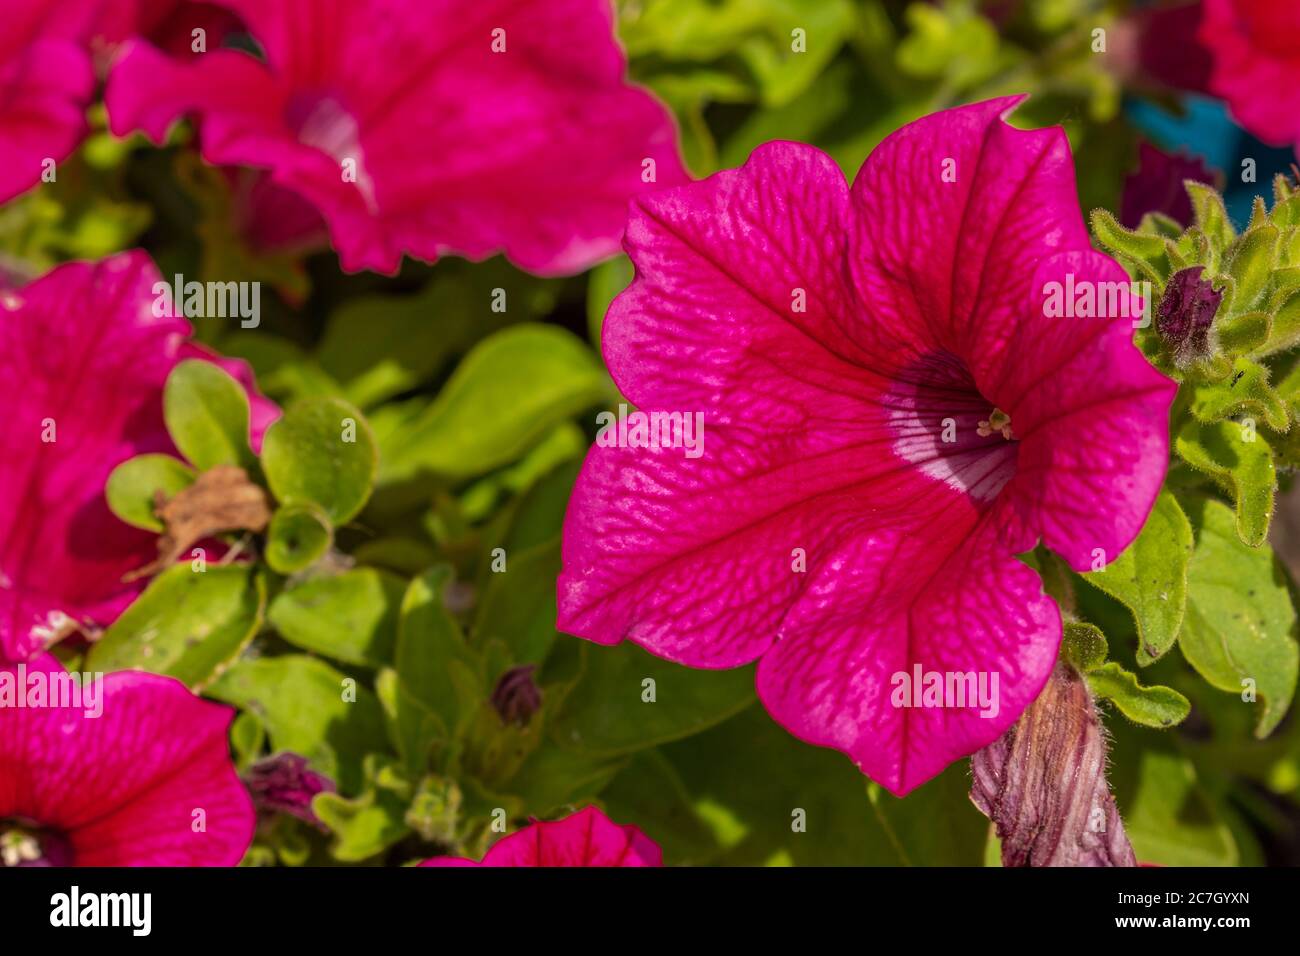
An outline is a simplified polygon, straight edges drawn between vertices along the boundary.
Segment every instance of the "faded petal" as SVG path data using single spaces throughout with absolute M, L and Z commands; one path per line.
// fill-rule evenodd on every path
M 1065 664 L 1057 664 L 1042 695 L 1030 705 L 1012 730 L 972 757 L 972 802 L 994 822 L 1002 847 L 1003 866 L 1137 866 L 1136 860 L 1106 780 L 1106 748 L 1104 732 L 1086 681 Z

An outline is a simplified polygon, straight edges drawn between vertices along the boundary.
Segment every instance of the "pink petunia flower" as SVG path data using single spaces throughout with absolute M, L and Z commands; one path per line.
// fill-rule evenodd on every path
M 57 176 L 57 164 L 71 154 L 86 132 L 85 112 L 94 91 L 95 81 L 88 41 L 97 0 L 9 0 L 3 9 L 4 24 L 0 31 L 0 202 L 5 202 L 35 186 L 51 169 Z
M 657 655 L 695 667 L 728 668 L 758 660 L 757 694 L 779 722 L 805 741 L 843 750 L 874 780 L 901 795 L 998 737 L 1039 693 L 1056 659 L 1062 620 L 1035 573 L 1014 557 L 1043 542 L 1079 571 L 1119 555 L 1143 526 L 1167 468 L 1167 414 L 1176 386 L 1153 369 L 1131 343 L 1133 321 L 1105 303 L 1130 288 L 1123 269 L 1092 249 L 1080 214 L 1068 141 L 1060 128 L 1021 132 L 1001 121 L 1021 98 L 1003 98 L 934 114 L 898 130 L 873 151 L 850 188 L 835 163 L 814 147 L 780 141 L 757 148 L 744 167 L 634 202 L 626 240 L 637 278 L 610 306 L 603 332 L 605 359 L 621 391 L 645 418 L 596 442 L 576 483 L 564 526 L 559 628 L 606 645 L 628 639 Z
M 1300 5 L 1293 0 L 1204 0 L 1204 14 L 1198 38 L 1210 49 L 1213 61 L 1210 90 L 1226 99 L 1236 119 L 1250 132 L 1272 145 L 1300 144 L 1300 116 L 1295 91 L 1300 85 Z
M 158 142 L 178 116 L 196 117 L 203 157 L 211 163 L 269 169 L 273 182 L 301 194 L 325 217 L 344 269 L 394 272 L 404 253 L 429 261 L 450 252 L 478 259 L 502 250 L 521 267 L 543 274 L 572 273 L 616 252 L 629 198 L 644 190 L 685 180 L 671 118 L 647 92 L 626 84 L 626 61 L 613 39 L 609 0 L 485 0 L 471 4 L 442 0 L 317 0 L 302 5 L 271 4 L 256 0 L 221 0 L 221 5 L 240 15 L 265 53 L 265 60 L 234 49 L 212 51 L 188 64 L 172 60 L 144 42 L 130 43 L 110 75 L 106 98 L 114 133 L 141 129 Z M 653 161 L 655 183 L 642 175 Z
M 617 825 L 595 807 L 588 807 L 560 820 L 533 823 L 500 839 L 489 849 L 480 862 L 454 857 L 438 857 L 424 861 L 420 866 L 552 867 L 657 867 L 662 865 L 662 850 L 634 825 Z
M 32 662 L 0 669 L 0 851 L 8 865 L 145 866 L 234 866 L 251 843 L 255 826 L 253 803 L 234 770 L 228 751 L 227 734 L 234 710 L 196 697 L 174 678 L 133 671 L 114 672 L 96 680 L 84 678 L 75 694 L 62 667 L 51 655 L 44 655 Z
M 153 285 L 162 278 L 146 253 L 132 251 L 95 263 L 67 263 L 21 289 L 0 292 L 0 379 L 9 383 L 7 412 L 0 419 L 0 496 L 6 504 L 0 511 L 0 661 L 29 659 L 75 629 L 90 630 L 110 624 L 143 586 L 121 582 L 124 574 L 156 558 L 155 535 L 123 524 L 107 509 L 104 486 L 113 467 L 138 453 L 175 451 L 162 420 L 162 386 L 173 367 L 182 359 L 200 357 L 219 362 L 251 391 L 251 439 L 258 448 L 262 433 L 279 410 L 252 390 L 252 374 L 244 362 L 224 360 L 187 341 L 191 326 L 184 319 L 153 316 Z

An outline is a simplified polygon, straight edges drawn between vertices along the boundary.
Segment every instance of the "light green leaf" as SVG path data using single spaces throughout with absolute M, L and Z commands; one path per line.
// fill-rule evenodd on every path
M 1233 305 L 1234 312 L 1244 312 L 1256 306 L 1268 285 L 1278 255 L 1279 229 L 1270 223 L 1250 228 L 1234 246 L 1231 258 L 1226 265 L 1236 284 L 1236 290 Z
M 1162 490 L 1138 538 L 1122 553 L 1102 570 L 1083 575 L 1084 579 L 1121 602 L 1132 612 L 1140 636 L 1137 658 L 1139 664 L 1146 665 L 1163 655 L 1175 642 L 1184 615 L 1187 566 L 1193 542 L 1191 527 L 1176 499 L 1167 490 Z
M 1061 652 L 1067 661 L 1083 674 L 1102 666 L 1105 662 L 1108 651 L 1108 643 L 1102 631 L 1095 624 L 1073 621 L 1066 621 L 1063 626 L 1063 634 Z
M 1184 696 L 1171 688 L 1157 685 L 1142 687 L 1134 675 L 1113 660 L 1089 671 L 1085 676 L 1094 696 L 1110 700 L 1123 715 L 1134 722 L 1148 727 L 1167 728 L 1182 722 L 1190 711 L 1190 704 Z
M 333 533 L 328 517 L 313 504 L 285 505 L 275 512 L 268 526 L 265 557 L 272 569 L 282 574 L 293 574 L 306 568 L 321 558 L 332 545 Z
M 1220 254 L 1229 247 L 1236 237 L 1236 232 L 1227 213 L 1221 194 L 1214 187 L 1201 183 L 1189 180 L 1184 184 L 1192 201 L 1196 224 L 1209 241 L 1213 250 Z
M 268 429 L 263 443 L 262 464 L 272 492 L 281 504 L 311 504 L 320 508 L 336 527 L 345 524 L 359 512 L 369 497 L 377 469 L 377 450 L 369 426 L 356 408 L 341 399 L 316 398 L 299 401 Z
M 1179 456 L 1191 466 L 1210 475 L 1231 494 L 1235 502 L 1237 534 L 1244 543 L 1256 547 L 1264 542 L 1271 519 L 1276 481 L 1276 471 L 1271 449 L 1264 439 L 1246 426 L 1231 422 L 1208 424 L 1188 421 L 1175 436 L 1175 448 Z
M 198 573 L 186 564 L 173 566 L 162 572 L 91 648 L 85 663 L 87 670 L 108 672 L 116 670 L 139 669 L 174 677 L 196 691 L 204 688 L 243 650 L 261 624 L 266 595 L 263 577 L 250 565 L 210 566 Z
M 1296 641 L 1297 619 L 1284 578 L 1270 546 L 1251 548 L 1243 545 L 1234 531 L 1233 515 L 1225 506 L 1214 500 L 1199 500 L 1197 506 L 1200 511 L 1196 549 L 1189 567 L 1189 608 L 1179 643 L 1185 658 L 1212 686 L 1240 696 L 1252 686 L 1262 700 L 1257 721 L 1254 734 L 1260 738 L 1267 736 L 1284 717 L 1294 694 L 1300 660 Z
M 234 665 L 206 690 L 210 696 L 256 714 L 266 726 L 273 750 L 288 750 L 306 757 L 315 769 L 336 781 L 341 793 L 357 793 L 363 781 L 362 759 L 385 740 L 384 716 L 374 693 L 321 660 L 298 654 L 278 657 L 243 660 Z
M 250 471 L 256 463 L 249 445 L 249 402 L 243 387 L 232 377 L 212 362 L 190 359 L 181 362 L 172 370 L 165 384 L 163 399 L 165 424 L 176 446 L 189 462 L 202 471 L 221 464 L 236 465 Z
M 388 437 L 384 448 L 385 480 L 391 481 L 424 471 L 452 479 L 475 476 L 515 460 L 565 419 L 602 401 L 607 395 L 607 378 L 592 352 L 570 332 L 553 326 L 521 323 L 485 339 L 468 354 L 431 406 Z
M 145 454 L 130 459 L 117 466 L 109 476 L 105 490 L 105 496 L 110 509 L 115 515 L 128 524 L 146 530 L 160 532 L 164 530 L 164 524 L 155 516 L 155 495 L 160 491 L 164 498 L 169 498 L 192 484 L 196 477 L 193 470 L 173 456 L 164 454 Z
M 1222 382 L 1197 386 L 1192 394 L 1191 411 L 1196 418 L 1205 423 L 1219 422 L 1229 417 L 1243 414 L 1263 420 L 1271 428 L 1284 432 L 1289 426 L 1288 410 L 1277 392 L 1270 386 L 1268 369 L 1246 358 L 1238 358 L 1234 364 L 1232 376 Z
M 336 575 L 312 578 L 280 593 L 270 605 L 268 620 L 286 640 L 300 648 L 320 653 L 346 663 L 377 667 L 391 661 L 397 632 L 398 612 L 406 586 L 402 578 L 374 568 L 359 568 Z

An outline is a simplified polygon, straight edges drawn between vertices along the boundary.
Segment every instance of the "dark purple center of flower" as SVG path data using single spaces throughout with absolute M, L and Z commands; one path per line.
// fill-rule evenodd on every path
M 0 819 L 0 867 L 64 867 L 73 865 L 74 856 L 72 844 L 65 834 L 55 828 L 45 827 L 26 819 Z
M 1157 309 L 1155 325 L 1161 339 L 1172 354 L 1176 363 L 1181 366 L 1210 354 L 1209 337 L 1214 318 L 1222 298 L 1222 292 L 1216 291 L 1209 280 L 1202 279 L 1203 266 L 1195 266 L 1178 272 L 1170 279 Z
M 526 726 L 534 713 L 541 707 L 541 692 L 535 683 L 532 676 L 536 665 L 524 665 L 507 670 L 499 680 L 491 696 L 491 701 L 503 722 Z
M 1012 417 L 981 395 L 966 364 L 949 352 L 934 352 L 917 360 L 896 375 L 894 385 L 885 395 L 885 412 L 894 438 L 893 451 L 929 477 L 942 482 L 966 494 L 979 504 L 992 501 L 1015 474 L 1019 443 Z

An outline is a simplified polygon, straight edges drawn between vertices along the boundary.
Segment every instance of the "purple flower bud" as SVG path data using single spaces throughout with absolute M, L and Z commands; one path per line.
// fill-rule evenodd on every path
M 309 769 L 307 759 L 295 753 L 284 752 L 263 759 L 252 765 L 245 775 L 245 782 L 259 812 L 263 814 L 286 813 L 317 826 L 322 825 L 311 809 L 311 799 L 319 792 L 336 792 L 335 783 L 327 777 Z
M 1178 272 L 1171 277 L 1157 309 L 1155 324 L 1158 333 L 1180 368 L 1197 359 L 1210 357 L 1209 334 L 1223 293 L 1214 289 L 1210 281 L 1201 278 L 1204 266 L 1195 266 Z
M 514 723 L 520 726 L 526 726 L 534 713 L 541 708 L 542 695 L 532 676 L 535 666 L 530 664 L 508 669 L 499 680 L 491 696 L 491 702 L 505 724 Z

